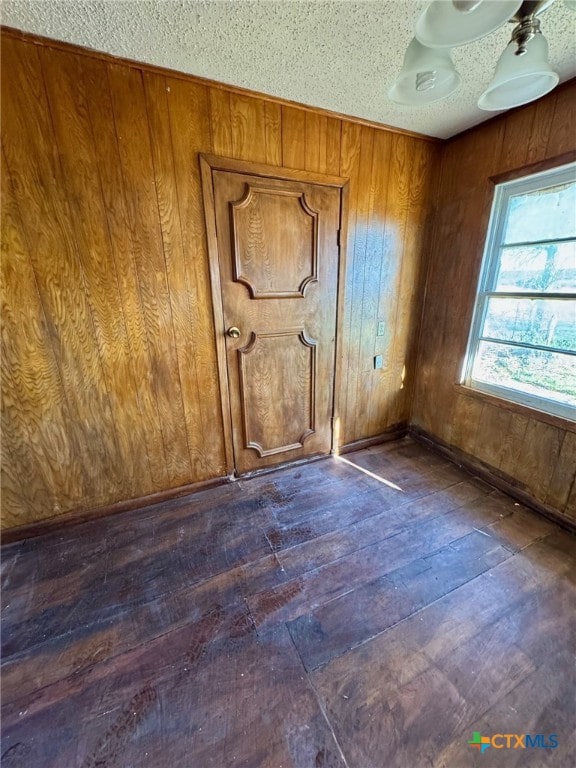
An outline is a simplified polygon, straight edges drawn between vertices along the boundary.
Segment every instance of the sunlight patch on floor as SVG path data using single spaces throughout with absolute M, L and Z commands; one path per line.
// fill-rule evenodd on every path
M 341 461 L 354 468 L 360 471 L 384 484 L 398 491 L 403 492 L 402 488 L 388 480 L 375 473 L 356 464 L 340 455 L 336 455 L 335 458 L 337 461 Z

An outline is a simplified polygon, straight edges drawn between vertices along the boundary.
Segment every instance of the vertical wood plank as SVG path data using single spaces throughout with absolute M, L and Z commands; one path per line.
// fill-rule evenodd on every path
M 500 470 L 510 477 L 513 478 L 517 472 L 517 465 L 522 456 L 522 448 L 524 441 L 529 420 L 526 416 L 516 413 L 512 413 L 509 421 L 507 430 L 502 436 L 502 446 L 499 465 Z M 488 459 L 487 463 L 494 464 L 493 460 Z
M 146 72 L 144 78 L 147 112 L 150 125 L 150 136 L 163 249 L 165 259 L 179 375 L 179 385 L 181 392 L 187 435 L 187 441 L 193 477 L 203 479 L 209 477 L 204 452 L 209 440 L 209 428 L 205 421 L 207 414 L 203 413 L 193 330 L 198 324 L 198 319 L 192 299 L 194 295 L 194 276 L 189 275 L 188 261 L 185 257 L 182 242 L 182 229 L 177 186 L 175 182 L 175 167 L 172 143 L 168 97 L 171 91 L 166 79 Z
M 357 232 L 357 216 L 360 181 L 360 158 L 362 131 L 359 125 L 343 122 L 342 126 L 341 141 L 340 175 L 349 178 L 349 214 L 346 252 L 347 256 L 342 327 L 344 331 L 340 347 L 341 352 L 342 390 L 340 401 L 341 406 L 339 430 L 339 441 L 341 445 L 353 440 L 353 412 L 350 394 L 353 378 L 350 374 L 350 358 L 352 350 L 352 311 L 354 294 L 353 287 L 353 277 L 360 272 L 356 259 L 355 245 Z
M 233 153 L 231 126 L 230 101 L 230 93 L 222 89 L 214 88 L 209 88 L 210 119 L 213 153 L 227 157 L 231 157 Z M 167 85 L 168 89 L 172 86 Z
M 3 337 L 0 350 L 5 368 L 1 381 L 2 402 L 1 417 L 2 437 L 3 439 L 1 485 L 5 511 L 3 515 L 5 528 L 25 523 L 29 516 L 39 520 L 58 512 L 58 506 L 54 510 L 50 490 L 50 469 L 42 446 L 38 445 L 32 448 L 33 432 L 23 412 L 28 405 L 27 391 L 17 399 L 16 394 L 22 384 L 24 366 L 17 357 L 18 350 L 10 349 Z M 5 338 L 12 330 L 11 323 L 8 318 L 5 322 Z M 11 311 L 3 306 L 5 317 L 9 317 Z
M 355 401 L 364 403 L 364 407 L 356 409 L 355 434 L 370 436 L 372 416 L 371 399 L 372 391 L 380 382 L 384 396 L 380 398 L 381 414 L 386 411 L 386 395 L 389 390 L 389 380 L 392 336 L 385 344 L 384 337 L 376 337 L 382 294 L 394 295 L 401 261 L 401 242 L 391 244 L 395 239 L 393 231 L 397 225 L 395 207 L 391 201 L 405 186 L 405 180 L 393 156 L 396 138 L 382 131 L 374 131 L 372 166 L 370 210 L 365 248 L 361 305 L 361 317 L 358 342 L 359 348 L 359 373 L 356 384 Z M 374 369 L 373 360 L 378 341 L 378 353 L 384 356 L 384 369 Z
M 524 443 L 513 475 L 515 479 L 524 484 L 527 489 L 536 488 L 541 498 L 545 499 L 559 455 L 564 435 L 563 431 L 554 426 L 540 422 L 536 419 L 531 418 L 528 423 L 524 437 Z
M 106 62 L 85 58 L 82 63 L 84 84 L 93 136 L 98 138 L 93 142 L 103 204 L 112 248 L 121 309 L 125 324 L 130 368 L 137 387 L 137 395 L 142 422 L 143 439 L 149 460 L 151 485 L 153 490 L 167 489 L 169 483 L 158 403 L 153 381 L 145 314 L 140 291 L 133 232 L 127 208 L 127 198 L 130 193 L 124 182 L 117 134 L 113 114 Z M 137 496 L 144 495 L 146 487 L 144 483 L 137 491 Z
M 206 478 L 222 476 L 225 472 L 224 442 L 216 356 L 215 333 L 223 333 L 223 328 L 214 328 L 203 204 L 198 153 L 210 149 L 210 136 L 205 116 L 208 110 L 208 94 L 205 87 L 191 82 L 169 79 L 168 107 L 174 160 L 173 171 L 179 209 L 183 257 L 188 275 L 189 297 L 192 324 L 188 331 L 188 340 L 196 365 L 198 398 L 204 433 L 202 450 L 206 466 Z M 197 433 L 195 445 L 199 445 L 200 437 Z
M 184 484 L 190 481 L 191 469 L 182 397 L 179 387 L 180 375 L 172 323 L 173 319 L 168 285 L 151 152 L 149 128 L 141 72 L 117 65 L 108 66 L 114 116 L 117 130 L 120 159 L 127 195 L 127 208 L 131 224 L 141 300 L 145 317 L 153 386 L 158 404 L 160 423 L 170 487 Z
M 528 136 L 528 150 L 526 160 L 527 163 L 533 163 L 546 157 L 546 151 L 555 111 L 556 101 L 556 94 L 554 91 L 545 99 L 538 100 L 532 107 L 534 114 L 531 130 Z
M 380 278 L 380 299 L 377 317 L 385 322 L 386 395 L 382 391 L 382 380 L 374 380 L 380 387 L 372 394 L 370 403 L 371 418 L 370 431 L 377 435 L 385 426 L 407 420 L 408 415 L 403 406 L 406 394 L 406 364 L 410 341 L 410 321 L 413 311 L 411 296 L 416 286 L 416 277 L 420 254 L 415 250 L 418 234 L 416 219 L 422 203 L 421 192 L 425 179 L 424 172 L 415 142 L 403 136 L 393 136 L 388 187 L 388 201 L 386 213 L 385 253 Z M 379 354 L 382 338 L 376 337 L 374 352 Z
M 475 398 L 458 395 L 456 399 L 451 434 L 451 442 L 466 453 L 473 455 L 473 451 L 476 443 L 476 438 L 480 421 L 482 415 L 483 405 Z
M 266 163 L 266 123 L 264 102 L 255 98 L 234 93 L 230 93 L 231 128 L 233 156 L 238 159 Z
M 374 424 L 372 428 L 377 434 L 387 425 L 409 421 L 415 381 L 415 362 L 421 311 L 420 298 L 424 288 L 424 257 L 427 245 L 426 239 L 430 198 L 433 191 L 433 174 L 437 167 L 437 157 L 428 147 L 410 138 L 408 145 L 408 154 L 410 161 L 406 167 L 408 196 L 403 234 L 402 257 L 396 311 L 394 318 L 394 330 L 391 371 L 391 389 L 385 417 L 380 416 L 381 421 Z
M 81 497 L 95 505 L 105 498 L 107 486 L 121 487 L 121 460 L 98 348 L 95 341 L 93 319 L 87 299 L 77 245 L 70 227 L 71 212 L 65 196 L 66 186 L 59 163 L 37 49 L 7 39 L 3 47 L 2 90 L 4 97 L 3 121 L 5 158 L 14 186 L 14 194 L 18 200 L 26 200 L 25 235 L 51 338 L 55 339 L 54 349 L 70 409 L 70 422 L 67 428 L 75 434 L 74 445 L 80 456 L 83 469 L 83 487 L 76 490 L 73 499 L 67 501 L 69 507 Z
M 374 129 L 361 126 L 359 134 L 359 149 L 350 148 L 354 154 L 358 153 L 357 185 L 351 194 L 354 198 L 356 213 L 354 220 L 350 222 L 349 239 L 353 237 L 352 250 L 348 249 L 349 259 L 347 274 L 347 306 L 349 320 L 347 324 L 348 343 L 347 358 L 348 367 L 345 387 L 346 395 L 345 400 L 343 434 L 345 443 L 358 439 L 356 424 L 358 409 L 356 398 L 359 371 L 363 368 L 360 353 L 360 335 L 363 312 L 362 303 L 364 284 L 364 272 L 370 215 L 374 200 L 372 188 L 372 174 Z
M 282 147 L 283 165 L 289 168 L 304 169 L 305 165 L 305 158 L 304 154 L 305 144 L 305 111 L 300 109 L 284 106 L 282 106 Z
M 503 450 L 503 443 L 502 436 L 508 433 L 511 416 L 510 412 L 490 404 L 483 404 L 472 451 L 474 456 L 489 464 L 499 466 Z
M 335 118 L 327 118 L 326 129 L 326 157 L 325 172 L 329 174 L 339 175 L 340 167 L 341 138 L 342 120 Z
M 10 526 L 26 523 L 31 516 L 40 519 L 57 514 L 61 508 L 56 489 L 60 489 L 63 496 L 77 498 L 83 488 L 82 470 L 77 450 L 64 426 L 71 418 L 48 331 L 48 327 L 23 233 L 21 218 L 8 176 L 7 164 L 3 155 L 0 169 L 2 205 L 1 229 L 2 257 L 0 263 L 2 287 L 2 490 L 6 518 L 3 525 Z
M 534 110 L 530 107 L 513 111 L 506 119 L 503 138 L 498 164 L 499 173 L 519 168 L 526 164 L 529 144 L 528 140 L 532 133 L 532 127 L 534 119 Z
M 564 513 L 569 517 L 576 519 L 576 481 L 572 481 L 571 487 L 568 495 L 568 499 L 564 508 Z
M 319 166 L 319 172 L 323 173 L 327 173 L 327 123 L 328 119 L 326 115 L 319 115 L 319 146 L 318 150 Z
M 574 127 L 576 123 L 576 100 L 574 96 L 574 90 L 572 86 L 571 88 L 564 88 L 555 94 L 554 115 L 550 125 L 550 131 L 546 151 L 546 157 L 551 158 L 574 149 L 575 145 L 574 131 Z
M 83 83 L 83 59 L 64 52 L 39 49 L 57 144 L 67 184 L 72 215 L 71 219 L 84 279 L 78 290 L 85 291 L 94 322 L 95 333 L 119 446 L 119 456 L 123 469 L 123 488 L 127 496 L 134 496 L 144 488 L 148 494 L 153 490 L 136 382 L 130 365 L 130 354 L 116 275 L 109 230 L 102 199 L 102 194 L 94 148 L 95 141 L 88 113 L 87 99 Z
M 567 506 L 571 489 L 575 482 L 576 472 L 576 433 L 567 431 L 564 435 L 558 459 L 554 468 L 546 496 L 546 503 L 552 507 L 561 510 L 565 510 Z
M 264 106 L 265 110 L 265 132 L 266 154 L 266 164 L 282 166 L 282 110 L 281 105 L 270 102 L 265 102 Z
M 323 166 L 325 160 L 322 156 L 321 150 L 322 142 L 322 123 L 321 116 L 313 112 L 305 111 L 305 134 L 304 138 L 305 144 L 305 169 L 314 172 L 322 172 Z

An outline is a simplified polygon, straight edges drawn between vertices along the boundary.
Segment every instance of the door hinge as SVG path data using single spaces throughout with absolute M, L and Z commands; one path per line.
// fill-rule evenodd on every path
M 339 228 L 337 231 L 337 245 L 340 249 L 341 243 L 341 231 Z

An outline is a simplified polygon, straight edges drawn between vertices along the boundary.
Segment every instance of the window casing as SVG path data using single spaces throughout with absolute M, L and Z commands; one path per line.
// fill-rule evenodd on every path
M 462 381 L 468 387 L 568 419 L 576 420 L 576 162 L 496 186 Z

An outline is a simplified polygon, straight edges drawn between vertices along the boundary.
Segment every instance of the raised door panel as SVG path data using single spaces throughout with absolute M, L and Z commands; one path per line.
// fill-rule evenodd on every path
M 270 456 L 302 448 L 306 439 L 315 432 L 315 382 L 316 342 L 306 338 L 304 329 L 295 329 L 252 334 L 248 345 L 238 350 L 238 360 L 240 379 L 240 400 L 245 438 L 245 447 L 254 449 L 260 457 Z M 278 397 L 273 393 L 282 393 Z
M 330 451 L 333 396 L 338 263 L 338 231 L 340 212 L 340 189 L 297 181 L 255 177 L 233 172 L 213 171 L 213 180 L 223 314 L 222 328 L 218 329 L 226 338 L 227 361 L 234 460 L 237 472 L 241 473 Z M 240 330 L 239 338 L 233 338 L 226 333 L 233 326 Z
M 317 280 L 317 212 L 312 210 L 302 192 L 247 185 L 245 194 L 241 200 L 230 204 L 234 254 L 233 264 L 235 280 L 246 285 L 252 299 L 289 298 L 303 297 L 307 284 Z

